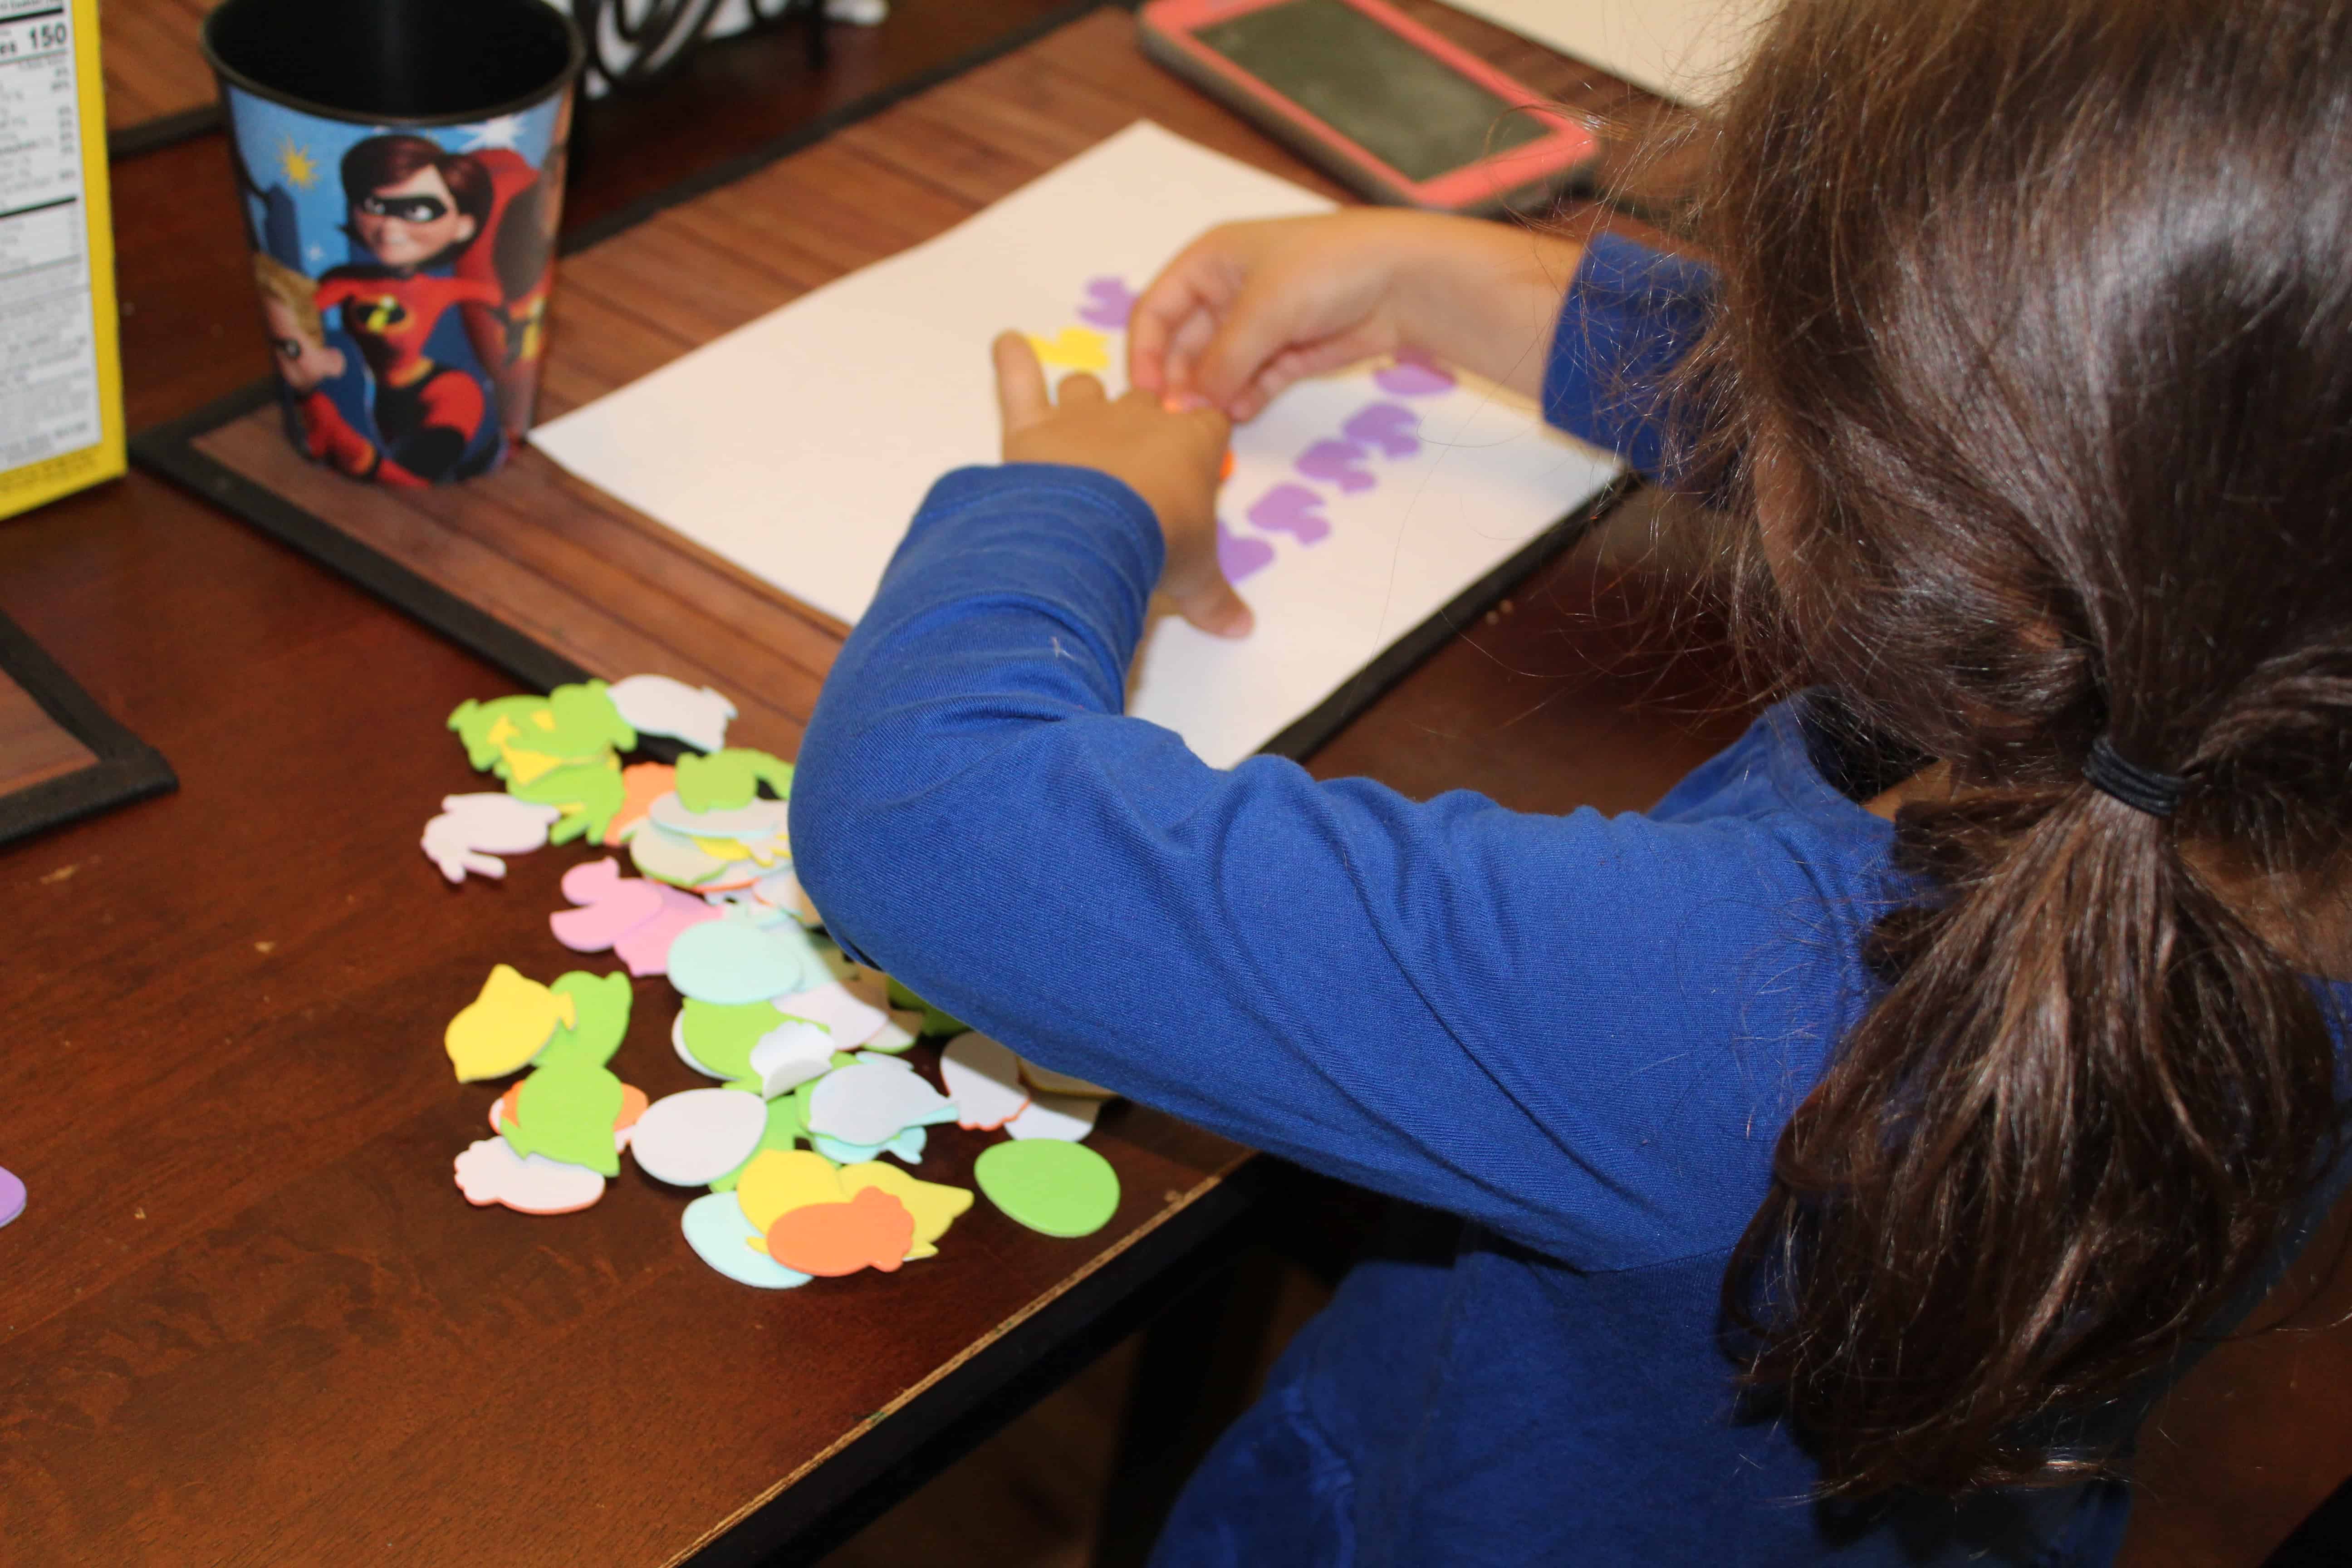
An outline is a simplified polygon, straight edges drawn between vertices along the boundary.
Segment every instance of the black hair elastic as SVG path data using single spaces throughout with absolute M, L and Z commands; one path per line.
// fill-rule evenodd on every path
M 2131 807 L 2158 817 L 2168 817 L 2176 811 L 2186 785 L 2182 777 L 2145 768 L 2122 758 L 2104 733 L 2093 743 L 2082 771 L 2083 777 L 2095 789 Z

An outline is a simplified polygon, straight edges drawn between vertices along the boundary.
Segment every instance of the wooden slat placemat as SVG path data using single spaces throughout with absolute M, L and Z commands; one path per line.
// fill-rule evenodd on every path
M 110 150 L 118 157 L 207 128 L 217 120 L 215 83 L 198 43 L 203 20 L 218 0 L 106 0 L 100 9 L 100 50 Z
M 458 485 L 404 491 L 355 483 L 296 455 L 268 384 L 135 441 L 135 455 L 321 558 L 532 683 L 653 670 L 731 692 L 744 710 L 733 735 L 791 756 L 845 628 L 566 472 L 526 445 L 499 474 Z M 540 407 L 549 418 L 591 401 L 836 278 L 929 238 L 1140 118 L 1339 199 L 1340 188 L 1137 53 L 1129 15 L 1107 7 L 886 109 L 724 185 L 663 209 L 561 262 Z M 1509 62 L 1533 88 L 1566 100 L 1627 89 L 1580 67 L 1432 3 L 1422 13 Z M 1284 750 L 1306 750 L 1419 657 L 1445 628 L 1434 621 L 1285 740 Z M 1573 536 L 1563 527 L 1448 611 L 1475 609 Z
M 177 787 L 175 776 L 163 758 L 106 712 L 13 621 L 0 615 L 0 845 Z

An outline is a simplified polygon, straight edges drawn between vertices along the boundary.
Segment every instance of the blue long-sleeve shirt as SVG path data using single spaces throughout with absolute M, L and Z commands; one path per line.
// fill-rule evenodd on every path
M 2103 1488 L 1847 1512 L 1807 1502 L 1818 1471 L 1783 1426 L 1738 1418 L 1716 1306 L 1728 1251 L 1766 1193 L 1775 1137 L 1873 995 L 1859 939 L 1892 896 L 1891 827 L 1835 790 L 1812 761 L 1802 704 L 1779 706 L 1647 814 L 1527 816 L 1459 791 L 1418 804 L 1367 779 L 1319 783 L 1284 759 L 1210 769 L 1171 731 L 1121 714 L 1123 679 L 1163 557 L 1155 519 L 1128 487 L 1087 469 L 1011 464 L 950 474 L 932 491 L 832 673 L 804 741 L 792 805 L 798 871 L 843 943 L 1018 1051 L 1296 1162 L 1467 1220 L 1449 1254 L 1366 1261 L 1286 1354 L 1265 1400 L 1226 1436 L 1185 1495 L 1159 1550 L 1165 1564 L 1920 1563 L 1990 1548 L 1993 1563 L 2105 1563 L 2121 1533 L 2120 1492 Z M 1570 291 L 1545 386 L 1549 417 L 1657 466 L 1657 405 L 1637 388 L 1704 320 L 1706 271 L 1610 238 L 1595 241 Z

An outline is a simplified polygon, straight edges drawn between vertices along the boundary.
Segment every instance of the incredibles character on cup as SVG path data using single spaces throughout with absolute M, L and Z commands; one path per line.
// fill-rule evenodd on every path
M 298 398 L 293 414 L 301 444 L 310 457 L 352 477 L 397 486 L 418 487 L 428 482 L 384 456 L 374 442 L 345 418 L 328 388 L 353 374 L 344 351 L 331 345 L 311 279 L 268 255 L 257 251 L 252 258 L 254 277 L 278 377 Z
M 341 309 L 341 325 L 355 342 L 375 382 L 372 411 L 385 458 L 427 483 L 467 476 L 492 467 L 500 452 L 496 424 L 487 421 L 487 390 L 473 371 L 436 357 L 433 339 L 446 314 L 462 305 L 503 308 L 502 289 L 491 279 L 448 276 L 444 270 L 486 230 L 496 198 L 490 174 L 476 156 L 448 151 L 422 135 L 395 133 L 372 136 L 353 145 L 341 160 L 341 174 L 348 208 L 347 233 L 375 262 L 337 266 L 320 279 L 314 297 L 320 310 Z

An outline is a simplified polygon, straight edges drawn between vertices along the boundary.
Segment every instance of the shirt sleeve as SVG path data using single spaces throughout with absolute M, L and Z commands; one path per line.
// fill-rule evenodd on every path
M 1364 779 L 1323 783 L 1276 757 L 1212 770 L 1169 731 L 1118 711 L 1163 547 L 1152 515 L 1127 487 L 1088 469 L 1015 465 L 952 474 L 935 488 L 830 675 L 804 739 L 791 803 L 796 868 L 831 931 L 850 950 L 1021 1053 L 1342 1178 L 1465 1215 L 1549 1255 L 1591 1267 L 1632 1266 L 1727 1244 L 1763 1193 L 1787 1068 L 1743 1056 L 1731 1018 L 1746 998 L 1790 991 L 1752 984 L 1753 944 L 1727 907 L 1784 901 L 1788 880 L 1726 863 L 1751 850 L 1726 830 L 1626 817 L 1523 816 L 1465 792 L 1418 804 Z
M 1551 344 L 1543 391 L 1546 419 L 1570 434 L 1615 452 L 1648 479 L 1666 479 L 1673 459 L 1670 373 L 1706 331 L 1717 291 L 1716 273 L 1702 262 L 1657 251 L 1624 237 L 1601 232 L 1591 238 L 1570 283 Z

